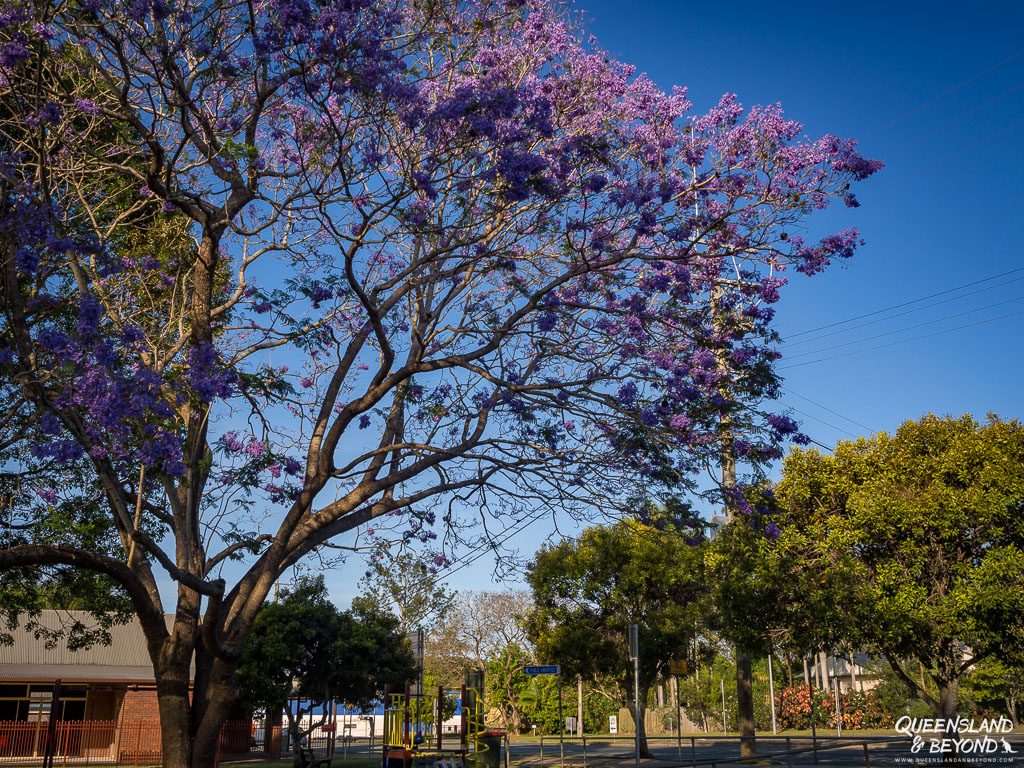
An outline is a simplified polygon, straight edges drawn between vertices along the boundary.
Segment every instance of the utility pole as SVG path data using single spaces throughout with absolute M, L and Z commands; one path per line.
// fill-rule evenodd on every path
M 278 581 L 274 585 L 274 595 L 273 602 L 276 604 L 279 598 L 279 592 L 282 582 Z M 287 587 L 292 585 L 292 582 L 283 582 L 283 585 Z
M 738 644 L 735 648 L 737 690 L 737 714 L 741 757 L 752 757 L 756 755 L 754 708 L 752 685 L 752 661 L 750 652 Z M 737 486 L 736 471 L 735 437 L 732 413 L 727 410 L 720 414 L 718 431 L 722 487 L 724 494 L 724 510 L 727 524 L 736 520 L 735 502 L 732 495 Z M 722 336 L 728 327 L 723 306 L 725 287 L 757 287 L 758 284 L 734 280 L 720 279 L 712 290 L 711 303 L 712 327 L 716 337 Z M 729 362 L 729 345 L 715 338 L 715 358 L 720 377 L 718 387 L 720 396 L 727 402 L 731 402 L 731 372 Z
M 583 704 L 582 681 L 582 677 L 578 675 L 577 678 L 577 718 L 576 735 L 578 739 L 582 735 L 583 715 Z
M 640 767 L 640 732 L 641 726 L 639 700 L 639 661 L 638 628 L 638 624 L 630 624 L 628 629 L 629 635 L 629 652 L 634 664 L 634 683 L 635 705 L 634 713 L 635 735 L 635 762 L 636 768 Z
M 722 714 L 723 734 L 728 735 L 728 730 L 726 716 L 726 703 L 724 685 L 724 677 L 720 681 L 720 685 L 722 701 Z
M 564 741 L 565 723 L 563 715 L 562 698 L 561 665 L 559 665 L 557 674 L 558 696 L 559 739 L 560 753 L 560 768 L 564 768 Z

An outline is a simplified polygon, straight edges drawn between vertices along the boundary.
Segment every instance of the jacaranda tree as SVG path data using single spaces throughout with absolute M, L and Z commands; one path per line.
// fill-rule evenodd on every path
M 0 565 L 7 584 L 42 584 L 86 571 L 119 586 L 142 621 L 157 678 L 166 766 L 209 765 L 219 726 L 236 697 L 234 671 L 260 606 L 281 572 L 305 558 L 391 538 L 433 537 L 432 525 L 463 532 L 467 513 L 496 530 L 528 513 L 635 507 L 636 497 L 682 486 L 713 451 L 722 413 L 753 460 L 776 455 L 796 425 L 758 409 L 774 392 L 770 320 L 787 265 L 811 274 L 852 253 L 860 236 L 850 229 L 811 244 L 787 232 L 793 222 L 839 198 L 855 205 L 848 186 L 878 168 L 839 137 L 810 140 L 774 106 L 744 110 L 731 94 L 704 116 L 690 116 L 685 90 L 665 93 L 584 39 L 566 8 L 544 1 L 393 0 L 19 0 L 0 9 L 0 245 L 3 254 L 2 445 L 12 504 Z M 58 510 L 72 518 L 54 536 L 33 536 Z M 723 389 L 716 354 L 728 347 L 733 385 Z M 161 578 L 174 582 L 172 606 L 157 589 Z M 712 323 L 708 298 L 714 291 L 723 321 Z

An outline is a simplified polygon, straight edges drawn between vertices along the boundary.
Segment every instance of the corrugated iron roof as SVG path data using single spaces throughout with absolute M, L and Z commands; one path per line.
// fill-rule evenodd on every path
M 49 648 L 22 624 L 10 632 L 14 641 L 12 645 L 0 645 L 0 665 L 16 664 L 80 666 L 87 665 L 149 667 L 151 663 L 141 626 L 137 618 L 133 618 L 128 624 L 112 626 L 109 631 L 112 639 L 111 645 L 97 644 L 85 649 L 70 652 L 65 643 L 57 643 L 55 647 Z M 47 629 L 58 630 L 77 620 L 87 626 L 95 626 L 95 619 L 86 611 L 64 611 L 46 610 L 35 620 Z
M 96 644 L 89 648 L 72 651 L 63 642 L 50 649 L 22 624 L 10 632 L 13 638 L 13 645 L 0 645 L 0 680 L 111 680 L 139 682 L 153 681 L 154 676 L 142 629 L 137 618 L 133 618 L 129 623 L 110 627 L 111 641 L 109 645 Z M 36 621 L 48 629 L 58 630 L 72 622 L 79 621 L 88 626 L 95 626 L 95 620 L 87 611 L 43 611 Z M 174 616 L 165 616 L 169 628 Z

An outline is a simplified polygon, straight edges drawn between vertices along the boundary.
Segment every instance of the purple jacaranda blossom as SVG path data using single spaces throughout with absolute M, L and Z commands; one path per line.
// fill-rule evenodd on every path
M 537 329 L 542 332 L 548 332 L 554 329 L 557 323 L 558 317 L 553 313 L 548 312 L 540 315 L 537 321 Z
M 244 443 L 240 440 L 237 432 L 232 431 L 225 434 L 222 438 L 222 443 L 226 451 L 233 453 L 238 453 L 244 449 Z
M 259 458 L 267 452 L 267 447 L 265 443 L 254 439 L 245 445 L 245 453 L 246 453 L 254 458 Z
M 58 500 L 57 493 L 52 489 L 46 488 L 48 489 L 37 489 L 36 492 L 39 497 L 48 504 L 56 504 Z
M 306 531 L 345 533 L 416 496 L 417 511 L 402 505 L 375 542 L 431 540 L 431 509 L 445 510 L 438 526 L 460 527 L 458 503 L 497 486 L 526 511 L 536 499 L 576 505 L 621 504 L 629 488 L 654 497 L 676 493 L 721 450 L 720 418 L 734 414 L 735 451 L 745 465 L 762 465 L 800 435 L 795 425 L 762 413 L 778 393 L 772 303 L 783 299 L 786 267 L 813 274 L 855 253 L 860 235 L 849 230 L 813 241 L 792 234 L 797 220 L 851 194 L 847 186 L 877 169 L 847 138 L 811 138 L 776 105 L 745 106 L 731 93 L 705 114 L 694 114 L 684 89 L 665 90 L 581 35 L 576 18 L 559 3 L 534 0 L 435 4 L 321 0 L 264 0 L 196 6 L 162 0 L 86 0 L 45 6 L 29 0 L 0 9 L 0 77 L 10 106 L 6 135 L 45 136 L 0 149 L 0 178 L 5 190 L 0 232 L 14 275 L 5 297 L 4 378 L 9 402 L 25 402 L 26 436 L 18 447 L 27 461 L 115 489 L 121 508 L 129 507 L 141 466 L 147 478 L 146 525 L 165 532 L 162 550 L 202 552 L 254 527 L 229 502 L 242 500 L 295 556 L 320 546 Z M 271 585 L 292 555 L 253 561 L 253 585 Z M 224 616 L 241 616 L 238 600 L 264 598 L 252 587 L 224 592 Z M 216 748 L 196 735 L 218 730 L 194 710 L 193 750 Z M 223 510 L 227 516 L 203 542 L 188 539 Z M 183 506 L 190 525 L 164 527 L 161 511 L 176 521 Z M 210 649 L 199 643 L 190 657 L 200 663 Z M 198 619 L 180 637 L 199 638 Z M 197 695 L 211 690 L 197 674 Z
M 85 114 L 94 115 L 99 113 L 99 107 L 93 99 L 80 98 L 73 101 L 76 109 Z
M 229 398 L 233 391 L 232 386 L 237 380 L 237 374 L 223 365 L 215 348 L 210 344 L 204 344 L 196 348 L 190 349 L 188 358 L 190 383 L 200 400 L 206 403 L 212 402 L 214 398 Z

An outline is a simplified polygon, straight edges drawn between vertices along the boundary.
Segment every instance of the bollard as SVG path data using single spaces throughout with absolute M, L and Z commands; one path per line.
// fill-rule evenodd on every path
M 865 765 L 868 768 L 870 768 L 870 763 L 868 743 L 864 741 L 863 746 Z
M 786 736 L 787 758 L 787 765 L 792 768 L 791 738 Z
M 541 735 L 540 738 L 540 761 L 542 767 L 544 765 L 543 748 L 543 735 Z
M 586 768 L 586 761 L 587 757 L 586 752 L 586 736 L 584 733 L 582 736 L 583 758 L 583 768 Z

